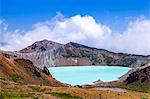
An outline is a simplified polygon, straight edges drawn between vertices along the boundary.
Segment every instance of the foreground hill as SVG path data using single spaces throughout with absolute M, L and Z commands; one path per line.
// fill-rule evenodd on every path
M 8 81 L 12 81 L 21 83 L 26 84 L 36 84 L 41 85 L 58 86 L 63 86 L 65 85 L 61 83 L 52 78 L 51 74 L 47 75 L 38 68 L 34 66 L 32 62 L 28 60 L 22 59 L 12 59 L 15 57 L 7 54 L 4 54 L 0 53 L 0 79 Z

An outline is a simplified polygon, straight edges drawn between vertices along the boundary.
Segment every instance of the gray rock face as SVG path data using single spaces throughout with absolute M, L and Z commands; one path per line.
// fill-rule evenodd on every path
M 51 41 L 45 40 L 41 40 L 43 41 L 38 41 L 33 44 L 32 45 L 25 48 L 19 51 L 22 53 L 26 53 L 37 52 L 41 52 L 53 49 L 54 48 L 56 48 L 62 46 L 62 44 Z
M 50 41 L 44 40 L 42 41 L 36 42 L 30 46 L 20 51 L 14 52 L 4 52 L 15 56 L 17 57 L 15 58 L 22 58 L 31 60 L 34 64 L 36 66 L 41 69 L 43 69 L 44 66 L 48 67 L 55 66 L 70 66 L 70 65 L 74 66 L 74 65 L 76 66 L 81 65 L 79 66 L 94 65 L 103 65 L 120 66 L 124 66 L 133 68 L 141 66 L 139 67 L 141 67 L 148 63 L 150 61 L 150 57 L 148 56 L 136 55 L 120 53 L 111 52 L 103 49 L 99 49 L 90 47 L 83 45 L 71 42 L 64 45 Z

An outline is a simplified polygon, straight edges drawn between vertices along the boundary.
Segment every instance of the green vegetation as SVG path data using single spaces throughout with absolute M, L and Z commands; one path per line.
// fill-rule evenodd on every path
M 38 99 L 38 97 L 36 96 L 34 96 L 34 99 Z
M 13 75 L 15 76 L 12 76 L 12 80 L 15 82 L 16 82 L 21 79 L 21 77 L 17 75 Z
M 124 58 L 120 60 L 118 64 L 122 65 L 123 66 L 129 66 L 136 62 L 136 59 L 132 58 Z
M 40 87 L 36 86 L 29 86 L 32 90 L 34 92 L 41 92 L 42 90 Z
M 0 90 L 0 95 L 1 95 L 3 99 L 23 99 L 29 97 L 30 97 L 34 94 L 30 93 L 18 93 L 20 92 L 16 93 L 11 93 L 6 90 L 2 90 L 1 92 Z
M 145 92 L 150 93 L 150 87 L 148 86 L 143 85 L 145 84 L 139 83 L 132 83 L 134 84 L 126 85 L 120 85 L 116 87 L 118 87 L 130 90 L 135 91 L 141 92 Z
M 0 77 L 1 80 L 7 80 L 3 77 Z
M 112 63 L 113 59 L 112 57 L 106 57 L 105 60 L 108 65 L 110 65 Z
M 82 57 L 90 57 L 90 55 L 89 51 L 85 51 L 81 50 L 80 53 Z
M 110 65 L 113 61 L 114 59 L 113 58 L 108 56 L 109 55 L 102 54 L 104 59 L 104 62 L 105 60 L 107 64 Z
M 144 96 L 142 96 L 141 99 L 148 99 L 148 97 Z
M 62 99 L 83 99 L 81 97 L 75 96 L 69 95 L 71 94 L 63 93 L 52 92 L 48 92 L 48 94 L 52 94 L 54 96 L 60 97 Z
M 94 62 L 95 63 L 100 63 L 102 61 L 96 56 L 98 55 L 91 55 L 90 58 L 90 60 Z

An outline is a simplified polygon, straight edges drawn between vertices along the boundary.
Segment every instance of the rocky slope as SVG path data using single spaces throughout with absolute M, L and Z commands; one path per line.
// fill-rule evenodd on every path
M 119 79 L 122 81 L 124 82 L 121 84 L 125 85 L 124 88 L 125 88 L 138 91 L 149 92 L 150 94 L 150 64 L 148 64 L 142 67 L 135 68 L 131 70 L 126 74 Z
M 130 72 L 126 74 L 128 75 L 124 82 L 126 83 L 124 84 L 130 84 L 135 82 L 138 81 L 141 83 L 149 83 L 150 86 L 150 65 L 145 67 L 135 69 L 134 71 L 134 69 L 130 71 L 128 71 Z
M 56 65 L 102 65 L 119 66 L 123 66 L 132 67 L 141 66 L 148 63 L 150 59 L 149 60 L 149 56 L 136 55 L 120 53 L 111 52 L 103 49 L 99 49 L 90 47 L 75 43 L 71 42 L 61 47 L 59 47 L 57 51 L 59 52 L 59 56 L 57 58 L 55 62 Z
M 50 67 L 53 66 L 61 66 L 78 65 L 82 66 L 87 65 L 101 65 L 120 66 L 125 66 L 133 68 L 136 67 L 140 66 L 144 66 L 146 64 L 150 61 L 150 56 L 136 55 L 129 54 L 123 53 L 117 53 L 109 51 L 103 49 L 99 49 L 90 47 L 76 43 L 72 42 L 68 43 L 64 45 L 45 40 L 44 41 L 40 41 L 35 43 L 28 47 L 20 51 L 14 52 L 4 52 L 16 56 L 16 58 L 21 58 L 31 60 L 34 64 L 36 66 L 39 68 L 43 69 L 44 66 Z
M 51 74 L 47 74 L 38 68 L 34 66 L 32 62 L 28 60 L 22 59 L 14 59 L 14 56 L 8 55 L 9 54 L 4 54 L 0 53 L 0 79 L 8 81 L 12 81 L 24 84 L 34 84 L 41 85 L 58 86 L 65 86 L 65 85 L 57 81 L 53 78 L 52 78 Z
M 62 44 L 51 41 L 45 40 L 41 40 L 43 41 L 38 41 L 31 45 L 19 51 L 22 53 L 26 53 L 37 52 L 41 52 L 53 49 L 54 48 L 56 48 L 62 46 Z

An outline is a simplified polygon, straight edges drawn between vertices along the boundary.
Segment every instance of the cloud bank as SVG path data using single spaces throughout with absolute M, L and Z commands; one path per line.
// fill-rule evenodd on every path
M 143 18 L 137 18 L 137 20 L 131 22 L 130 21 L 128 26 L 125 31 L 121 33 L 117 33 L 113 32 L 111 28 L 103 24 L 96 22 L 96 20 L 91 16 L 85 15 L 87 16 L 76 15 L 69 18 L 65 18 L 61 13 L 58 13 L 55 17 L 51 19 L 44 22 L 39 22 L 36 24 L 34 24 L 31 30 L 25 31 L 18 30 L 18 29 L 14 31 L 8 31 L 7 28 L 7 24 L 5 24 L 1 19 L 0 22 L 0 29 L 3 30 L 0 34 L 0 49 L 3 50 L 9 50 L 13 51 L 15 50 L 19 50 L 29 45 L 30 45 L 36 41 L 46 39 L 54 41 L 65 44 L 71 41 L 80 43 L 93 47 L 101 48 L 110 50 L 118 52 L 123 52 L 130 53 L 147 55 L 150 54 L 150 20 Z

